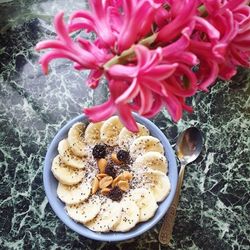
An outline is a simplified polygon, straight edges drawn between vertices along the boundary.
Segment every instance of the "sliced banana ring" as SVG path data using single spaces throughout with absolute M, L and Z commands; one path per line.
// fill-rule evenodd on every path
M 85 131 L 85 139 L 86 143 L 91 144 L 97 144 L 101 142 L 100 131 L 101 127 L 103 124 L 103 122 L 99 122 L 97 123 L 90 123 L 87 127 Z
M 59 183 L 57 189 L 57 194 L 60 199 L 67 204 L 76 204 L 85 201 L 90 195 L 91 190 L 91 186 L 89 182 L 83 181 L 82 182 L 76 185 L 72 186 L 70 186 Z
M 158 207 L 158 206 L 154 197 L 152 193 L 148 190 L 144 188 L 136 188 L 138 189 L 131 190 L 129 197 L 132 201 L 134 201 L 139 208 L 140 213 L 139 214 L 139 221 L 141 222 L 146 221 L 152 217 L 153 217 Z
M 149 187 L 152 194 L 157 202 L 160 202 L 166 198 L 170 191 L 170 182 L 168 176 L 160 171 L 156 170 L 152 170 L 144 173 L 144 178 L 143 182 L 145 182 L 145 185 Z
M 83 169 L 79 169 L 73 168 L 64 164 L 59 154 L 54 159 L 52 163 L 52 169 L 51 169 L 56 179 L 61 183 L 67 185 L 74 185 L 78 183 L 83 179 L 84 173 L 85 172 Z
M 82 203 L 78 204 L 70 205 L 66 205 L 66 211 L 67 211 L 69 216 L 76 221 L 84 224 L 91 220 L 95 218 L 100 211 L 101 207 L 101 201 L 99 197 L 95 195 L 93 196 L 92 196 L 87 200 Z
M 121 215 L 121 219 L 119 223 L 114 227 L 113 228 L 112 227 L 113 231 L 117 231 L 124 232 L 128 231 L 134 227 L 139 221 L 139 208 L 136 204 L 136 203 L 131 200 L 127 200 L 122 200 L 120 203 L 120 205 L 122 209 Z
M 150 151 L 157 152 L 164 154 L 164 150 L 163 146 L 159 140 L 159 139 L 156 138 L 152 136 L 142 136 L 134 140 L 130 148 L 130 154 L 134 160 L 139 156 L 140 156 Z
M 101 141 L 106 144 L 112 146 L 114 146 L 118 144 L 118 137 L 120 132 L 123 127 L 123 125 L 120 120 L 118 116 L 113 116 L 105 121 L 101 127 L 100 131 Z
M 137 138 L 141 136 L 144 136 L 149 135 L 149 130 L 143 125 L 139 123 L 137 123 L 139 131 L 136 133 L 134 133 L 130 131 L 125 127 L 123 127 L 119 134 L 118 141 L 120 147 L 128 150 L 133 141 Z
M 88 151 L 88 147 L 85 141 L 84 140 L 84 134 L 85 126 L 83 123 L 79 122 L 77 122 L 71 127 L 68 133 L 68 141 L 70 148 L 74 155 L 78 156 L 79 157 L 87 157 L 89 153 Z
M 119 223 L 121 218 L 121 208 L 120 204 L 116 202 L 112 202 L 112 201 L 108 199 L 102 206 L 100 211 L 98 215 L 92 220 L 88 222 L 85 224 L 90 230 L 94 231 L 103 232 L 107 232 L 109 231 Z
M 70 146 L 67 140 L 65 139 L 63 139 L 63 140 L 59 142 L 58 149 L 59 154 L 62 160 L 65 164 L 75 168 L 79 168 L 80 169 L 85 168 L 86 160 L 85 158 L 81 158 L 74 155 L 71 150 Z
M 156 170 L 158 170 L 166 174 L 168 170 L 168 164 L 165 156 L 162 154 L 158 152 L 149 151 L 142 155 L 136 158 L 135 162 L 133 163 L 133 167 L 137 168 L 148 167 L 151 169 Z

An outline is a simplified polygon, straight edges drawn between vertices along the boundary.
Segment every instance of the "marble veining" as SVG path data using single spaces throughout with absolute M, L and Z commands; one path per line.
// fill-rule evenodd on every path
M 138 237 L 129 241 L 113 244 L 94 241 L 85 238 L 70 230 L 56 217 L 49 204 L 44 192 L 42 180 L 43 163 L 47 148 L 57 131 L 69 120 L 81 113 L 83 107 L 100 103 L 106 99 L 107 93 L 104 83 L 94 92 L 84 87 L 87 72 L 75 72 L 68 61 L 59 60 L 52 65 L 49 76 L 43 75 L 37 62 L 39 57 L 38 53 L 34 51 L 34 46 L 38 41 L 55 36 L 52 24 L 52 16 L 60 10 L 64 10 L 66 15 L 76 9 L 88 7 L 85 1 L 69 0 L 48 1 L 42 0 L 6 0 L 0 2 L 0 178 L 0 222 L 0 249 L 100 249 L 104 250 L 129 249 L 182 249 L 235 250 L 250 249 L 250 204 L 249 200 L 250 152 L 250 71 L 241 69 L 231 82 L 219 82 L 207 93 L 199 93 L 189 101 L 196 108 L 192 114 L 186 114 L 178 124 L 174 124 L 164 110 L 152 120 L 159 126 L 174 147 L 178 134 L 184 129 L 192 125 L 201 129 L 204 136 L 204 146 L 201 156 L 187 168 L 184 184 L 171 243 L 169 247 L 161 246 L 158 242 L 158 234 L 161 222 L 149 231 Z

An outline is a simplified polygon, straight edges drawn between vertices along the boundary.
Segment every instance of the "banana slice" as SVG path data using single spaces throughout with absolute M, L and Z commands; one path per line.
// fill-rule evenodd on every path
M 163 173 L 160 171 L 156 170 L 152 170 L 144 173 L 145 178 L 144 182 L 148 185 L 156 201 L 159 202 L 165 199 L 169 193 L 170 191 L 170 182 L 168 176 L 167 176 Z
M 140 213 L 139 208 L 136 204 L 136 203 L 128 199 L 125 199 L 119 203 L 122 209 L 121 218 L 120 222 L 114 227 L 113 226 L 113 231 L 118 231 L 123 232 L 128 231 L 136 225 L 139 221 L 139 215 Z
M 88 156 L 88 147 L 84 140 L 84 134 L 85 126 L 83 123 L 79 122 L 77 122 L 71 127 L 68 133 L 68 142 L 70 146 L 70 148 L 73 153 L 74 154 L 79 157 L 84 157 Z
M 56 179 L 61 183 L 67 185 L 74 185 L 80 182 L 83 178 L 84 174 L 84 170 L 82 169 L 76 169 L 66 165 L 63 163 L 61 158 L 60 155 L 57 155 L 54 159 L 52 165 L 52 169 L 51 169 Z
M 136 188 L 138 189 L 131 190 L 129 198 L 130 199 L 136 203 L 136 204 L 139 208 L 139 221 L 141 222 L 146 221 L 152 217 L 153 217 L 158 207 L 158 206 L 152 193 L 148 190 L 144 188 Z
M 100 211 L 98 215 L 92 220 L 88 222 L 85 224 L 90 230 L 100 232 L 107 232 L 109 231 L 119 223 L 121 218 L 121 208 L 120 204 L 116 202 L 112 202 L 112 201 L 108 199 L 102 206 Z
M 100 134 L 102 142 L 108 145 L 113 146 L 117 145 L 119 133 L 123 127 L 122 123 L 120 121 L 118 116 L 114 116 L 105 121 L 101 127 L 100 132 Z
M 80 158 L 74 155 L 73 154 L 69 145 L 68 141 L 65 139 L 61 141 L 60 141 L 58 146 L 58 150 L 59 154 L 60 155 L 62 160 L 65 164 L 75 168 L 79 168 L 80 169 L 85 168 L 85 160 L 84 158 Z
M 149 130 L 143 125 L 139 123 L 137 123 L 139 130 L 139 132 L 135 133 L 132 132 L 127 129 L 128 128 L 123 127 L 119 134 L 118 141 L 120 147 L 124 149 L 129 149 L 130 146 L 135 139 L 141 136 L 144 136 L 149 135 Z
M 87 181 L 82 181 L 82 182 L 76 185 L 72 186 L 70 186 L 62 184 L 59 182 L 57 189 L 57 194 L 60 199 L 67 204 L 76 204 L 85 201 L 89 196 L 91 191 L 91 187 L 90 183 L 86 182 Z
M 134 140 L 130 148 L 130 154 L 134 160 L 139 156 L 144 154 L 147 152 L 151 151 L 158 152 L 162 154 L 164 154 L 164 150 L 163 146 L 160 141 L 156 138 L 151 136 L 142 136 Z
M 100 122 L 96 123 L 90 123 L 87 127 L 85 131 L 85 141 L 89 144 L 97 144 L 101 142 L 100 131 L 101 127 L 103 124 L 103 122 Z
M 95 195 L 96 196 L 91 196 L 88 200 L 82 203 L 78 204 L 70 205 L 66 205 L 66 210 L 71 218 L 76 221 L 84 224 L 91 220 L 95 218 L 100 211 L 101 207 L 101 201 L 99 197 Z
M 138 157 L 133 164 L 133 167 L 138 168 L 140 168 L 146 166 L 154 170 L 158 170 L 166 174 L 168 170 L 168 164 L 165 156 L 158 152 L 152 152 L 150 151 Z

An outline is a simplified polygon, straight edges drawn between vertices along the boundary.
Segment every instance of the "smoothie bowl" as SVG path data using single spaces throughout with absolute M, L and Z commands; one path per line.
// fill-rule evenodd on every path
M 84 115 L 80 115 L 65 125 L 57 134 L 50 145 L 46 155 L 43 175 L 45 191 L 49 202 L 56 215 L 69 227 L 76 232 L 88 238 L 103 241 L 121 241 L 135 237 L 152 228 L 164 215 L 168 209 L 173 199 L 177 183 L 177 169 L 175 156 L 169 142 L 161 131 L 150 121 L 137 115 L 134 115 L 139 127 L 139 132 L 135 134 L 130 132 L 123 126 L 118 117 L 114 116 L 103 122 L 90 124 Z

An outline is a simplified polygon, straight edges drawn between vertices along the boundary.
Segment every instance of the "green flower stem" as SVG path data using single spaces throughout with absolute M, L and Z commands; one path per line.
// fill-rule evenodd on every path
M 205 7 L 205 5 L 201 5 L 201 7 L 200 5 L 198 9 L 200 13 L 200 14 L 202 17 L 206 17 L 208 15 L 207 11 Z
M 155 42 L 155 41 L 157 37 L 158 33 L 155 33 L 150 36 L 146 38 L 141 40 L 139 43 L 140 44 L 141 44 L 148 47 Z
M 133 46 L 126 50 L 122 52 L 119 56 L 117 55 L 110 59 L 103 67 L 106 72 L 112 65 L 119 64 L 124 64 L 130 58 L 134 57 L 135 53 L 134 48 L 134 44 Z M 157 33 L 154 33 L 154 34 L 142 40 L 138 43 L 143 45 L 147 47 L 148 47 L 152 44 L 153 44 L 157 36 Z
M 105 64 L 104 64 L 103 68 L 106 70 L 108 70 L 112 65 L 119 64 L 123 64 L 126 60 L 129 57 L 133 56 L 135 52 L 134 50 L 134 46 L 132 46 L 132 47 L 122 52 L 120 56 L 117 55 L 112 58 Z

